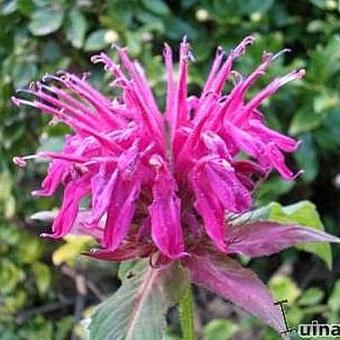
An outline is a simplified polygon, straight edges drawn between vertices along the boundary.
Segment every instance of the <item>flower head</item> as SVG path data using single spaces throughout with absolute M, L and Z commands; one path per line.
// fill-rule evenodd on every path
M 171 259 L 183 256 L 188 247 L 186 234 L 207 234 L 217 248 L 224 253 L 227 249 L 226 213 L 242 213 L 252 206 L 252 192 L 257 180 L 275 169 L 285 179 L 293 179 L 295 175 L 285 166 L 283 153 L 296 150 L 298 142 L 266 127 L 263 116 L 259 110 L 260 104 L 287 82 L 302 77 L 304 70 L 295 71 L 283 77 L 276 79 L 249 101 L 244 98 L 248 88 L 263 74 L 275 56 L 265 52 L 261 65 L 245 79 L 232 70 L 234 60 L 244 54 L 247 46 L 254 42 L 254 37 L 246 37 L 228 56 L 219 48 L 202 92 L 199 96 L 189 96 L 187 87 L 189 62 L 192 56 L 186 39 L 181 43 L 178 78 L 176 82 L 173 66 L 172 49 L 165 44 L 164 53 L 167 77 L 166 113 L 161 113 L 157 106 L 148 81 L 140 65 L 129 58 L 126 48 L 117 48 L 121 65 L 116 64 L 104 53 L 92 57 L 93 63 L 103 63 L 106 70 L 112 73 L 114 80 L 111 85 L 121 89 L 121 95 L 112 100 L 106 97 L 89 85 L 85 79 L 66 72 L 54 76 L 48 75 L 29 89 L 24 91 L 36 97 L 33 101 L 13 98 L 13 103 L 31 105 L 52 116 L 54 121 L 62 122 L 74 129 L 74 135 L 66 137 L 64 149 L 60 153 L 42 152 L 35 156 L 52 159 L 47 174 L 40 190 L 35 191 L 33 195 L 48 196 L 54 194 L 59 185 L 64 185 L 64 197 L 61 209 L 53 224 L 51 237 L 58 238 L 73 232 L 79 213 L 79 203 L 86 195 L 91 197 L 89 218 L 81 222 L 85 231 L 100 230 L 100 242 L 104 248 L 114 252 L 131 239 L 146 242 L 153 242 L 160 252 Z M 230 77 L 235 79 L 234 89 L 228 94 L 223 93 L 224 86 Z M 238 157 L 240 152 L 247 154 L 249 159 L 241 161 Z M 15 162 L 22 166 L 25 159 L 16 157 Z
M 270 64 L 279 54 L 264 53 L 262 62 L 251 74 L 244 78 L 233 70 L 234 61 L 245 53 L 247 46 L 254 42 L 254 37 L 247 37 L 228 54 L 218 47 L 210 72 L 200 95 L 188 95 L 188 68 L 192 57 L 187 39 L 180 44 L 179 71 L 175 77 L 172 50 L 167 44 L 163 50 L 167 77 L 166 109 L 164 113 L 160 112 L 145 74 L 139 63 L 130 59 L 126 49 L 118 47 L 119 65 L 103 53 L 92 57 L 93 63 L 103 63 L 106 71 L 111 73 L 114 79 L 110 86 L 120 89 L 120 95 L 113 99 L 109 99 L 92 87 L 85 79 L 67 72 L 46 76 L 29 89 L 21 91 L 33 96 L 33 100 L 13 98 L 14 104 L 32 106 L 51 116 L 53 122 L 63 122 L 73 129 L 74 134 L 66 137 L 62 152 L 41 152 L 36 155 L 13 159 L 20 166 L 24 166 L 26 159 L 40 157 L 51 160 L 46 178 L 34 195 L 52 196 L 60 185 L 64 187 L 64 196 L 61 208 L 53 223 L 52 233 L 44 236 L 59 238 L 69 233 L 86 233 L 94 236 L 100 243 L 102 248 L 93 253 L 95 257 L 111 260 L 121 260 L 138 257 L 147 257 L 159 251 L 164 261 L 179 259 L 190 271 L 193 282 L 200 283 L 230 299 L 277 329 L 282 328 L 282 321 L 262 283 L 249 271 L 240 267 L 232 260 L 220 260 L 224 254 L 244 254 L 250 256 L 268 255 L 299 242 L 314 241 L 339 241 L 326 234 L 294 226 L 283 226 L 273 223 L 250 223 L 240 228 L 228 222 L 228 213 L 246 213 L 252 206 L 252 193 L 258 181 L 274 170 L 284 179 L 291 180 L 297 176 L 285 164 L 284 153 L 294 152 L 299 145 L 297 141 L 267 127 L 259 106 L 283 85 L 304 75 L 304 70 L 297 70 L 274 80 L 251 99 L 246 99 L 247 90 L 265 73 Z M 230 78 L 235 83 L 229 94 L 224 93 L 225 84 Z M 84 210 L 78 208 L 84 197 L 90 197 L 90 205 Z

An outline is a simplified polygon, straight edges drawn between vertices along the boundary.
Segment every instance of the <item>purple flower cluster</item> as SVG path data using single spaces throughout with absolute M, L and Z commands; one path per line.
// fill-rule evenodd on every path
M 93 63 L 103 63 L 106 70 L 112 73 L 114 80 L 111 85 L 121 90 L 121 95 L 113 100 L 108 99 L 88 84 L 85 80 L 67 72 L 54 76 L 46 76 L 32 88 L 24 91 L 34 95 L 35 101 L 13 98 L 14 103 L 31 105 L 52 116 L 54 121 L 60 121 L 70 126 L 76 134 L 66 137 L 65 145 L 61 153 L 45 152 L 36 156 L 52 159 L 48 172 L 40 190 L 34 191 L 35 195 L 46 196 L 53 195 L 60 184 L 65 187 L 63 203 L 59 213 L 53 224 L 53 232 L 49 237 L 58 238 L 74 231 L 75 225 L 82 224 L 82 229 L 96 235 L 104 248 L 113 251 L 118 250 L 129 240 L 146 243 L 153 242 L 161 253 L 173 259 L 183 256 L 187 249 L 186 234 L 199 235 L 206 233 L 220 251 L 226 252 L 228 228 L 225 213 L 243 213 L 252 206 L 252 193 L 257 179 L 265 176 L 274 169 L 286 180 L 294 179 L 294 174 L 285 166 L 283 152 L 294 152 L 298 146 L 298 142 L 266 127 L 259 105 L 288 81 L 301 78 L 304 73 L 303 69 L 274 80 L 249 101 L 245 99 L 246 92 L 265 71 L 276 56 L 264 52 L 262 64 L 246 78 L 232 70 L 234 60 L 245 53 L 246 47 L 254 42 L 254 37 L 248 36 L 228 56 L 219 48 L 200 96 L 189 96 L 187 88 L 188 80 L 188 68 L 191 55 L 188 42 L 184 40 L 180 46 L 180 57 L 177 81 L 174 72 L 172 50 L 165 44 L 164 54 L 167 76 L 166 112 L 161 113 L 157 106 L 148 81 L 140 64 L 130 59 L 125 48 L 117 49 L 121 65 L 115 63 L 104 53 L 92 57 Z M 79 211 L 79 202 L 86 196 L 91 196 L 90 213 Z M 234 87 L 228 95 L 222 92 L 228 78 L 234 79 Z M 25 159 L 16 157 L 16 163 L 22 164 Z M 241 152 L 247 155 L 248 159 L 240 159 Z

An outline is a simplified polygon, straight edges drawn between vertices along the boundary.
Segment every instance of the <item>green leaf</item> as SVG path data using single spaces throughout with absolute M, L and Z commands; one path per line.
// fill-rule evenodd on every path
M 304 317 L 304 309 L 295 305 L 294 306 L 290 306 L 288 310 L 286 312 L 287 321 L 289 325 L 297 325 L 301 323 Z
M 128 32 L 126 33 L 127 45 L 128 49 L 131 56 L 137 56 L 141 53 L 142 49 L 142 42 L 140 39 L 140 34 L 133 32 Z
M 34 8 L 32 3 L 31 0 L 18 0 L 17 3 L 18 10 L 23 14 L 26 15 L 30 15 L 32 12 Z
M 182 294 L 188 282 L 186 274 L 176 263 L 157 269 L 153 268 L 149 266 L 148 260 L 140 260 L 126 272 L 125 268 L 121 274 L 123 280 L 122 285 L 116 293 L 110 298 L 98 306 L 92 317 L 92 321 L 89 327 L 91 340 L 139 340 L 150 339 L 154 340 L 161 339 L 166 325 L 165 314 L 170 307 L 177 303 Z
M 243 14 L 250 14 L 255 12 L 256 13 L 262 13 L 266 12 L 271 8 L 274 3 L 274 0 L 264 0 L 266 1 L 260 0 L 247 0 L 246 4 L 243 4 L 242 9 L 240 9 L 240 13 Z
M 133 260 L 129 261 L 125 261 L 121 263 L 120 262 L 118 274 L 119 279 L 123 282 L 128 279 L 133 275 L 134 275 L 136 265 L 138 265 L 139 260 Z
M 328 81 L 332 74 L 334 69 L 337 69 L 338 65 L 329 61 L 333 60 L 333 56 L 331 54 L 327 53 L 325 48 L 319 47 L 311 53 L 309 64 L 308 71 L 306 75 L 306 80 L 307 80 L 318 86 L 324 84 Z
M 268 283 L 268 285 L 273 295 L 274 299 L 274 300 L 278 301 L 282 300 L 287 299 L 290 304 L 294 303 L 295 300 L 300 296 L 301 292 L 301 291 L 294 281 L 289 277 L 284 275 L 279 274 L 273 276 Z
M 151 12 L 157 15 L 162 16 L 167 16 L 171 13 L 169 8 L 163 0 L 141 0 L 142 3 L 145 8 Z
M 226 0 L 213 1 L 213 8 L 214 14 L 226 21 L 231 19 L 230 17 L 249 15 L 253 13 L 263 13 L 268 11 L 272 6 L 275 0 L 246 0 L 242 1 Z
M 12 292 L 8 297 L 4 299 L 4 301 L 0 306 L 0 312 L 4 311 L 6 313 L 10 313 L 12 314 L 23 308 L 26 303 L 28 298 L 27 293 L 25 290 L 19 288 Z
M 15 288 L 19 282 L 20 282 L 24 279 L 25 275 L 25 273 L 11 261 L 8 259 L 4 258 L 0 260 L 0 293 L 6 294 L 12 292 Z
M 269 215 L 269 220 L 281 223 L 287 223 L 298 224 L 303 226 L 312 228 L 318 230 L 324 231 L 324 227 L 317 211 L 315 205 L 308 201 L 303 201 L 283 208 L 282 206 L 277 203 L 273 205 L 271 211 Z M 330 270 L 332 267 L 332 257 L 331 248 L 329 244 L 325 243 L 304 243 L 306 244 L 297 245 L 296 248 L 316 255 L 322 259 L 327 265 Z
M 66 26 L 66 35 L 67 39 L 71 42 L 72 46 L 79 49 L 83 46 L 86 32 L 87 28 L 87 22 L 85 17 L 79 10 L 75 9 L 74 9 L 68 14 L 68 18 Z
M 56 323 L 56 325 L 55 340 L 63 340 L 68 339 L 71 331 L 74 326 L 75 321 L 73 317 L 74 316 L 69 316 L 65 317 Z
M 316 114 L 313 110 L 313 109 L 303 107 L 303 108 L 296 113 L 293 118 L 290 125 L 289 130 L 289 134 L 292 135 L 296 135 L 305 132 L 313 130 L 319 127 L 322 121 L 323 117 L 324 116 L 320 114 Z
M 334 288 L 330 296 L 328 301 L 328 305 L 332 312 L 339 313 L 340 311 L 340 280 L 337 280 L 335 284 Z
M 91 33 L 87 38 L 85 43 L 84 50 L 87 51 L 95 51 L 103 49 L 110 45 L 112 43 L 117 41 L 119 37 L 118 38 L 118 34 L 115 31 L 111 30 L 100 29 Z
M 245 223 L 256 220 L 270 221 L 285 224 L 295 224 L 319 230 L 324 231 L 324 227 L 314 204 L 308 201 L 301 201 L 301 202 L 284 207 L 280 204 L 276 202 L 272 202 L 266 206 L 245 214 L 234 221 L 237 223 Z M 332 267 L 332 257 L 331 248 L 329 243 L 306 243 L 295 246 L 297 249 L 309 252 L 321 258 L 330 270 Z
M 14 196 L 12 194 L 13 181 L 9 171 L 5 171 L 0 173 L 0 210 L 3 214 L 6 219 L 9 219 L 13 217 L 15 213 L 15 208 L 16 204 Z
M 233 336 L 239 329 L 238 325 L 231 321 L 227 320 L 219 319 L 215 319 L 207 324 L 204 329 L 204 331 L 203 340 L 227 340 L 232 339 Z
M 166 37 L 175 40 L 181 40 L 186 34 L 191 40 L 195 40 L 199 34 L 195 29 L 195 28 L 190 22 L 183 19 L 179 17 L 171 16 L 166 20 L 166 29 L 165 31 Z
M 295 184 L 294 181 L 286 181 L 282 179 L 278 176 L 272 176 L 262 183 L 262 184 L 259 188 L 257 194 L 257 203 L 262 206 L 263 205 L 267 204 L 277 199 L 282 195 L 287 193 L 292 190 Z
M 303 181 L 308 183 L 314 180 L 318 172 L 319 165 L 318 158 L 316 151 L 316 148 L 313 142 L 313 138 L 311 133 L 305 133 L 299 137 L 301 144 L 298 150 L 294 156 L 300 169 L 303 169 L 304 173 L 302 177 Z
M 327 110 L 334 108 L 339 104 L 339 100 L 338 98 L 335 94 L 327 93 L 321 93 L 313 99 L 313 108 L 316 113 L 320 113 Z
M 310 2 L 321 9 L 326 10 L 334 10 L 338 7 L 337 6 L 336 0 L 310 0 Z
M 169 331 L 165 331 L 165 333 L 163 335 L 162 340 L 181 340 L 183 339 L 173 334 L 169 333 Z
M 340 116 L 338 110 L 333 110 L 335 111 L 330 112 L 324 122 L 322 127 L 316 132 L 316 136 L 317 144 L 320 146 L 321 152 L 325 153 L 328 152 L 333 152 L 337 153 L 339 149 L 340 145 Z
M 327 0 L 310 0 L 311 3 L 318 7 L 322 9 L 325 9 L 326 8 L 326 4 Z
M 36 10 L 33 14 L 31 18 L 31 22 L 29 23 L 28 27 L 32 34 L 36 36 L 42 36 L 50 34 L 56 31 L 61 27 L 63 20 L 64 14 L 61 9 L 47 8 L 43 8 Z
M 314 306 L 321 302 L 321 301 L 324 296 L 324 292 L 319 288 L 315 287 L 311 287 L 304 292 L 303 293 L 298 302 L 299 305 L 302 306 Z
M 37 68 L 36 64 L 30 63 L 17 63 L 14 68 L 13 71 L 13 78 L 14 86 L 17 88 L 21 88 L 29 84 L 35 77 L 37 73 Z
M 9 15 L 15 12 L 17 8 L 17 4 L 16 0 L 9 0 L 11 1 L 6 1 L 1 3 L 0 12 L 0 14 L 5 15 Z
M 32 237 L 32 236 L 28 234 L 25 234 L 20 236 L 20 241 L 17 246 L 17 254 L 19 259 L 20 257 L 21 262 L 25 263 L 30 264 L 36 261 L 41 257 L 43 250 L 43 244 L 40 239 L 36 237 Z
M 41 295 L 47 292 L 50 286 L 51 282 L 51 274 L 48 266 L 45 264 L 38 262 L 32 264 L 32 270 L 35 276 L 36 280 L 36 284 Z

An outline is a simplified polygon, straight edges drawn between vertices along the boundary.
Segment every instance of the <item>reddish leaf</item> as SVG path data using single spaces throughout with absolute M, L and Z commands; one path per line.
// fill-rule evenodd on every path
M 301 243 L 314 242 L 327 242 L 340 243 L 340 239 L 321 231 L 297 225 L 288 225 L 270 222 L 256 222 L 238 226 L 233 226 L 229 228 L 228 249 L 227 248 L 228 253 L 235 253 L 253 257 L 263 256 L 267 256 L 280 251 L 291 246 Z
M 235 261 L 227 257 L 212 256 L 206 255 L 203 256 L 193 255 L 183 263 L 190 271 L 191 279 L 193 283 L 201 285 L 231 301 L 245 310 L 261 319 L 267 324 L 280 332 L 284 331 L 285 327 L 280 310 L 275 306 L 271 296 L 266 287 L 257 277 L 256 274 L 248 269 L 242 267 Z

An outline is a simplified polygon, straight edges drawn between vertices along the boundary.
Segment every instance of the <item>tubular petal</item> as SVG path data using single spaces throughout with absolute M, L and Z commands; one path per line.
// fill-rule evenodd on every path
M 175 193 L 175 185 L 174 181 L 165 165 L 164 160 L 158 156 L 154 156 L 151 160 L 156 169 L 157 174 L 152 188 L 153 194 L 153 201 L 149 209 L 151 219 L 152 237 L 159 250 L 165 255 L 173 259 L 181 257 L 184 252 L 184 246 L 180 214 L 181 204 L 179 199 Z

